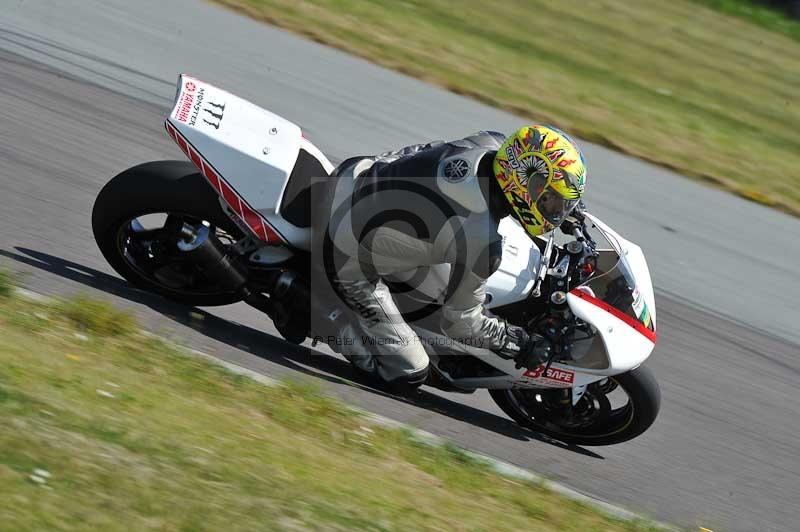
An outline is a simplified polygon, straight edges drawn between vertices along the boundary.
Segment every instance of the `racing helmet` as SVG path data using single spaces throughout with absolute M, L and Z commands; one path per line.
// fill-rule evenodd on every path
M 494 174 L 517 219 L 531 236 L 540 236 L 558 227 L 580 201 L 584 191 L 586 172 L 585 160 L 579 148 L 569 136 L 552 126 L 534 125 L 523 127 L 507 138 L 498 151 L 493 162 Z

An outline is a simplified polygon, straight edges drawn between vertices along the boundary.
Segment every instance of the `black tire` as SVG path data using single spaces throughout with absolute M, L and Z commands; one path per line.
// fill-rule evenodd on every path
M 489 390 L 491 397 L 505 413 L 520 425 L 565 443 L 586 446 L 601 446 L 617 444 L 630 440 L 644 433 L 654 422 L 660 409 L 661 394 L 659 385 L 653 373 L 647 367 L 641 366 L 634 370 L 609 378 L 627 393 L 631 409 L 619 426 L 608 427 L 607 432 L 600 426 L 583 432 L 579 430 L 569 431 L 554 430 L 551 424 L 537 423 L 535 419 L 519 407 L 519 390 Z
M 103 255 L 116 272 L 135 286 L 184 304 L 199 306 L 213 306 L 230 304 L 239 301 L 240 297 L 234 293 L 190 293 L 172 289 L 149 278 L 133 267 L 125 257 L 119 243 L 120 232 L 132 219 L 152 213 L 172 213 L 207 221 L 240 239 L 242 233 L 224 212 L 219 203 L 218 195 L 193 164 L 187 161 L 157 161 L 142 164 L 131 168 L 114 177 L 105 185 L 96 198 L 92 214 L 92 227 L 95 239 Z

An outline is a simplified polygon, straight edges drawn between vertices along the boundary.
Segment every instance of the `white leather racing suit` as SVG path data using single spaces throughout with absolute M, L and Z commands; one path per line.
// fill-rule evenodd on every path
M 441 310 L 441 330 L 452 339 L 499 351 L 504 349 L 509 340 L 504 321 L 484 314 L 485 281 L 499 266 L 503 242 L 497 231 L 499 220 L 510 212 L 492 172 L 492 160 L 505 137 L 500 133 L 481 132 L 461 140 L 412 146 L 379 156 L 350 158 L 335 170 L 328 187 L 325 232 L 330 251 L 325 256 L 325 267 L 337 293 L 358 316 L 341 334 L 356 339 L 341 349 L 359 369 L 376 373 L 386 381 L 420 382 L 427 375 L 428 357 L 425 347 L 401 315 L 383 278 L 388 275 L 434 264 L 451 264 L 451 273 L 444 304 Z

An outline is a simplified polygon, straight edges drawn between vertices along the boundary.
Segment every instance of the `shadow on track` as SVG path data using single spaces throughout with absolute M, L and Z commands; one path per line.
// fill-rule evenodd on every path
M 30 249 L 15 247 L 16 253 L 0 249 L 0 255 L 13 260 L 148 307 L 180 324 L 191 328 L 213 339 L 272 362 L 313 377 L 402 401 L 520 441 L 535 440 L 593 458 L 605 459 L 600 455 L 578 446 L 565 444 L 530 431 L 502 417 L 423 391 L 413 400 L 397 397 L 353 381 L 353 372 L 348 362 L 315 350 L 289 343 L 280 338 L 249 327 L 220 318 L 201 309 L 173 302 L 154 294 L 137 289 L 122 279 L 71 261 Z

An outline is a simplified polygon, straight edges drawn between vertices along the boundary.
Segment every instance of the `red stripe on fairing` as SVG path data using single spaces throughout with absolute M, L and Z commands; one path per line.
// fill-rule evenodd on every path
M 281 241 L 279 237 L 270 238 L 267 228 L 269 226 L 262 221 L 260 224 L 258 235 L 263 241 L 269 243 L 280 244 Z
M 624 313 L 618 309 L 578 288 L 575 288 L 569 293 L 583 300 L 588 302 L 609 313 L 621 320 L 655 344 L 656 342 L 656 332 L 646 327 L 639 321 Z
M 271 225 L 259 214 L 250 207 L 220 175 L 216 173 L 198 151 L 189 144 L 177 128 L 166 122 L 166 129 L 168 133 L 206 178 L 214 189 L 221 195 L 234 211 L 237 216 L 244 221 L 257 237 L 267 243 L 278 244 L 282 243 L 283 239 Z
M 265 235 L 268 242 L 274 242 L 278 243 L 281 242 L 281 238 L 278 234 L 268 223 L 264 223 Z
M 182 151 L 188 155 L 189 154 L 188 147 L 188 146 L 186 142 L 182 136 L 178 136 L 177 142 Z
M 266 232 L 263 224 L 258 214 L 247 206 L 242 203 L 242 211 L 243 217 L 248 226 L 261 238 L 270 241 L 266 236 Z
M 221 185 L 220 187 L 221 180 L 214 170 L 207 165 L 204 165 L 203 172 L 205 176 L 209 181 L 213 188 L 219 193 L 221 193 Z
M 176 143 L 177 141 L 177 136 L 174 127 L 168 122 L 166 122 L 166 128 L 168 133 L 172 138 Z
M 203 164 L 201 159 L 199 155 L 195 150 L 190 148 L 190 158 L 193 163 L 201 170 L 201 174 L 203 171 Z
M 220 182 L 222 195 L 225 200 L 239 217 L 243 218 L 242 214 L 241 203 L 238 197 L 230 186 L 224 182 Z

